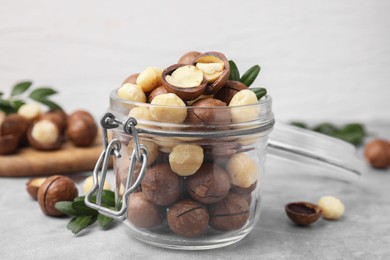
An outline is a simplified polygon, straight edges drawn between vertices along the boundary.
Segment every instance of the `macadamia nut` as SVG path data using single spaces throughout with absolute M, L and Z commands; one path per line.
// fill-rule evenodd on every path
M 247 188 L 257 181 L 259 172 L 256 162 L 245 153 L 239 153 L 232 156 L 229 160 L 227 164 L 227 170 L 230 176 L 231 183 L 239 187 L 243 188 Z
M 332 220 L 336 220 L 338 219 L 344 214 L 345 208 L 344 204 L 338 199 L 332 196 L 323 196 L 325 197 L 321 197 L 317 204 L 321 209 L 322 210 L 322 214 L 325 219 Z
M 200 69 L 204 74 L 209 83 L 211 83 L 218 79 L 222 73 L 224 68 L 224 64 L 222 62 L 220 63 L 215 62 L 211 63 L 202 63 L 198 62 L 196 65 L 196 67 Z
M 118 89 L 117 93 L 118 97 L 122 98 L 126 100 L 141 102 L 145 103 L 146 101 L 146 96 L 142 88 L 138 85 L 129 83 L 125 83 Z
M 32 121 L 38 119 L 42 113 L 41 108 L 39 105 L 33 104 L 24 104 L 19 108 L 17 113 L 22 116 Z
M 128 117 L 133 117 L 137 120 L 142 120 L 149 121 L 154 120 L 152 116 L 151 115 L 149 108 L 145 107 L 135 107 L 129 111 Z
M 169 155 L 169 161 L 172 171 L 173 171 L 180 176 L 189 176 L 194 174 L 201 166 L 204 158 L 203 149 L 198 145 L 185 144 L 181 144 L 174 147 Z
M 238 92 L 234 95 L 229 104 L 229 107 L 233 107 L 231 109 L 231 114 L 233 122 L 237 123 L 250 121 L 255 120 L 258 116 L 260 112 L 260 108 L 258 107 L 250 107 L 246 108 L 240 107 L 246 105 L 257 104 L 258 102 L 256 95 L 254 92 L 248 89 L 246 89 Z M 237 106 L 239 107 L 235 108 L 233 108 Z
M 203 79 L 203 75 L 202 71 L 198 68 L 194 66 L 190 65 L 186 65 L 188 66 L 184 66 L 180 67 L 174 71 L 171 75 L 167 75 L 165 79 L 168 83 L 177 87 L 184 88 L 190 88 L 198 86 L 202 83 Z
M 187 112 L 186 105 L 183 100 L 179 98 L 176 94 L 170 93 L 165 94 L 161 94 L 157 96 L 152 100 L 151 105 L 156 105 L 149 108 L 152 116 L 155 120 L 164 122 L 177 123 L 182 123 L 187 116 Z
M 148 67 L 148 68 L 141 72 L 138 76 L 136 82 L 142 89 L 145 92 L 149 92 L 151 91 L 161 84 L 161 76 L 162 70 L 158 68 L 154 67 Z
M 142 144 L 146 146 L 148 150 L 148 163 L 146 164 L 150 165 L 152 164 L 156 161 L 158 154 L 158 145 L 152 141 L 144 140 L 140 140 L 140 144 Z M 134 142 L 135 141 L 131 140 L 128 145 L 128 153 L 131 154 L 134 148 Z
M 93 185 L 93 176 L 90 176 L 86 178 L 83 183 L 83 188 L 84 194 L 86 194 L 92 189 Z M 105 180 L 103 187 L 104 190 L 111 190 L 111 187 L 109 183 Z M 99 183 L 100 181 L 100 176 L 98 179 Z
M 52 122 L 48 120 L 41 120 L 34 125 L 31 132 L 33 139 L 40 143 L 44 145 L 49 145 L 57 142 L 57 141 L 59 137 L 59 130 L 57 126 Z

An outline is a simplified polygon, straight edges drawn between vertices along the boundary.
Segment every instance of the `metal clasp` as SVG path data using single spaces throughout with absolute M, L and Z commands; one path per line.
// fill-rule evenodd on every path
M 84 200 L 86 205 L 91 208 L 98 210 L 98 212 L 106 216 L 122 220 L 124 219 L 127 210 L 128 198 L 131 193 L 135 191 L 140 184 L 145 174 L 148 158 L 148 150 L 146 146 L 139 143 L 138 133 L 135 127 L 137 123 L 136 119 L 130 118 L 124 122 L 119 120 L 111 113 L 106 113 L 102 118 L 100 122 L 103 133 L 103 142 L 104 148 L 95 166 L 93 173 L 93 187 L 86 195 Z M 128 176 L 124 194 L 123 194 L 121 207 L 118 211 L 107 208 L 102 205 L 102 193 L 105 179 L 107 174 L 108 166 L 111 156 L 121 157 L 120 153 L 121 145 L 120 141 L 118 139 L 114 139 L 110 142 L 108 142 L 108 135 L 107 130 L 116 128 L 122 126 L 124 131 L 132 136 L 134 140 L 134 148 L 130 157 L 130 164 L 128 172 Z M 133 185 L 131 185 L 135 167 L 137 160 L 142 164 L 139 175 Z M 96 192 L 96 203 L 91 202 L 91 198 Z M 101 176 L 100 181 L 98 178 L 99 172 L 101 169 Z

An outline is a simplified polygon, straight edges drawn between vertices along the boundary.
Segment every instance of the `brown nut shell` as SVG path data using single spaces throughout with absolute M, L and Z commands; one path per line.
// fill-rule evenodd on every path
M 18 145 L 26 140 L 28 128 L 30 127 L 30 121 L 24 117 L 15 113 L 9 115 L 4 118 L 4 120 L 0 126 L 0 136 L 3 136 L 12 135 L 18 138 Z
M 303 226 L 307 226 L 311 224 L 319 219 L 321 215 L 321 210 L 317 205 L 307 202 L 292 202 L 294 203 L 290 203 L 285 206 L 285 210 L 287 215 L 292 221 L 298 225 Z
M 122 85 L 126 83 L 137 84 L 136 81 L 139 75 L 139 73 L 135 73 L 137 74 L 133 74 L 127 77 L 122 83 Z
M 63 133 L 65 130 L 67 126 L 67 117 L 66 113 L 62 110 L 52 110 L 54 111 L 49 111 L 41 115 L 40 120 L 44 120 L 45 119 L 51 121 L 55 124 L 56 124 L 61 133 Z
M 211 98 L 206 98 L 199 100 L 192 104 L 192 106 L 187 109 L 187 115 L 186 122 L 193 125 L 197 127 L 200 125 L 210 126 L 219 125 L 224 125 L 223 128 L 231 122 L 231 115 L 229 109 L 218 109 L 218 107 L 226 107 L 226 103 L 223 102 L 217 99 Z
M 239 229 L 245 225 L 249 217 L 249 205 L 247 199 L 243 196 L 237 195 L 239 194 L 229 193 L 223 200 L 215 204 L 213 204 L 209 207 L 210 221 L 210 226 L 216 230 L 227 231 L 235 230 Z
M 138 192 L 130 195 L 129 203 L 128 208 L 128 220 L 134 225 L 138 227 L 145 228 L 151 228 L 156 226 L 162 223 L 163 217 L 163 213 L 162 209 L 158 206 L 152 203 L 147 200 L 142 192 Z
M 204 92 L 205 95 L 209 95 L 217 93 L 226 83 L 229 78 L 230 74 L 230 65 L 228 60 L 224 54 L 219 52 L 205 52 L 195 58 L 192 65 L 196 65 L 203 58 L 207 56 L 213 56 L 217 58 L 221 61 L 223 62 L 224 66 L 222 74 L 213 83 L 209 84 L 207 84 L 207 86 Z
M 67 125 L 67 135 L 69 139 L 75 146 L 86 147 L 92 145 L 95 140 L 97 136 L 98 130 L 97 126 L 92 115 L 85 111 L 81 110 L 74 112 L 68 116 Z
M 165 69 L 162 73 L 162 84 L 169 93 L 173 93 L 175 94 L 182 99 L 182 100 L 187 101 L 195 99 L 201 95 L 202 95 L 207 85 L 207 81 L 205 77 L 203 77 L 203 80 L 199 86 L 197 86 L 186 88 L 179 87 L 171 84 L 166 80 L 166 76 L 170 75 L 176 70 L 181 67 L 188 66 L 190 65 L 180 64 L 174 64 Z
M 222 101 L 226 103 L 227 104 L 229 104 L 234 95 L 238 92 L 242 90 L 248 89 L 248 87 L 244 84 L 238 81 L 230 80 L 228 80 L 224 86 L 214 95 L 214 98 Z
M 171 204 L 175 202 L 179 197 L 181 193 L 181 181 L 178 175 L 172 171 L 169 164 L 159 164 L 149 168 L 148 168 L 143 179 L 141 183 L 141 187 L 146 199 L 153 203 L 157 205 L 166 206 Z
M 197 202 L 190 200 L 183 200 L 174 204 L 169 210 L 167 214 L 167 221 L 170 228 L 174 233 L 184 236 L 189 237 L 195 237 L 201 235 L 207 228 L 209 220 L 209 215 L 207 211 L 203 205 Z
M 230 187 L 230 181 L 228 173 L 223 170 L 222 168 L 215 164 L 206 163 L 202 165 L 200 169 L 193 175 L 187 179 L 187 184 L 188 192 L 193 199 L 201 203 L 208 204 L 212 204 L 217 202 L 221 200 L 228 194 Z
M 194 59 L 202 53 L 195 51 L 190 51 L 181 56 L 177 63 L 179 64 L 183 64 L 190 65 L 192 64 Z
M 59 201 L 73 201 L 78 195 L 78 191 L 76 186 L 74 182 L 69 178 L 65 176 L 58 175 L 54 175 L 46 179 L 42 184 L 38 190 L 38 199 L 39 205 L 43 213 L 50 216 L 62 216 L 65 214 L 55 209 L 55 203 Z
M 3 155 L 12 154 L 16 152 L 19 145 L 20 139 L 17 135 L 13 135 L 9 134 L 10 135 L 0 136 L 0 155 Z
M 148 103 L 151 103 L 153 99 L 157 96 L 161 94 L 165 94 L 168 93 L 168 92 L 164 86 L 160 86 L 156 88 L 148 95 Z
M 385 140 L 378 139 L 370 142 L 365 146 L 364 154 L 365 158 L 370 165 L 375 168 L 382 169 L 384 169 L 390 166 L 390 144 L 389 142 Z

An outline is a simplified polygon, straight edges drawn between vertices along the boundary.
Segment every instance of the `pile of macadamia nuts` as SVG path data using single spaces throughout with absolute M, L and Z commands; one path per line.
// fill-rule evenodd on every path
M 196 237 L 241 229 L 254 220 L 255 211 L 259 208 L 256 204 L 259 200 L 259 176 L 262 170 L 263 156 L 265 152 L 267 133 L 240 136 L 221 136 L 208 138 L 194 136 L 188 137 L 140 134 L 140 142 L 148 148 L 148 167 L 138 190 L 130 195 L 128 207 L 128 220 L 134 228 L 141 228 L 158 233 L 169 233 L 187 237 Z M 259 119 L 261 113 L 258 100 L 254 92 L 241 82 L 229 80 L 230 70 L 229 62 L 223 53 L 215 52 L 189 52 L 181 57 L 177 63 L 164 69 L 150 67 L 125 79 L 121 87 L 115 92 L 120 101 L 127 104 L 127 111 L 123 115 L 137 119 L 139 128 L 146 128 L 169 132 L 181 131 L 205 133 L 217 131 L 226 132 L 235 129 L 245 129 L 247 122 L 254 122 Z M 128 176 L 129 158 L 135 146 L 131 136 L 114 130 L 112 136 L 122 141 L 121 157 L 114 160 L 118 193 L 123 196 Z M 140 163 L 136 164 L 132 182 L 139 176 Z
M 69 115 L 62 110 L 56 110 L 43 112 L 40 106 L 32 103 L 22 105 L 19 109 L 17 113 L 6 115 L 4 113 L 0 114 L 0 155 L 12 154 L 17 152 L 20 147 L 30 146 L 38 150 L 45 151 L 57 150 L 61 148 L 63 143 L 68 140 L 76 146 L 86 147 L 91 145 L 95 140 L 97 136 L 98 130 L 97 126 L 91 114 L 85 111 L 81 110 L 76 111 Z

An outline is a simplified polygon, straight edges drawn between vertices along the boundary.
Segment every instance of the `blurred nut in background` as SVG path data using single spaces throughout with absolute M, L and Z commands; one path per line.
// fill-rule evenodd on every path
M 24 104 L 18 109 L 17 113 L 22 116 L 31 121 L 37 120 L 40 116 L 42 112 L 40 106 L 36 104 Z
M 37 200 L 38 192 L 39 188 L 42 184 L 47 178 L 32 178 L 34 179 L 30 179 L 26 184 L 26 189 L 27 191 L 33 199 Z
M 384 169 L 390 166 L 390 143 L 386 140 L 377 139 L 370 142 L 365 146 L 364 154 L 366 159 L 371 166 L 380 169 Z
M 73 201 L 78 195 L 78 191 L 74 181 L 67 177 L 58 175 L 54 175 L 46 179 L 41 185 L 38 190 L 38 199 L 39 205 L 43 213 L 50 216 L 61 216 L 65 214 L 59 211 L 55 207 L 55 203 L 59 201 Z
M 76 146 L 84 147 L 89 146 L 93 144 L 97 136 L 98 130 L 97 126 L 91 114 L 85 111 L 79 110 L 74 112 L 68 116 L 67 125 L 67 136 L 72 143 Z
M 61 110 L 53 110 L 44 113 L 40 116 L 40 120 L 46 119 L 47 120 L 51 121 L 55 124 L 56 124 L 61 133 L 65 133 L 64 132 L 67 126 L 67 116 L 65 112 Z
M 62 137 L 59 129 L 56 124 L 51 121 L 47 120 L 40 120 L 33 125 L 29 130 L 27 135 L 28 139 L 30 145 L 36 149 L 41 150 L 55 150 L 60 148 L 62 143 Z

